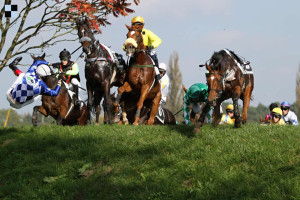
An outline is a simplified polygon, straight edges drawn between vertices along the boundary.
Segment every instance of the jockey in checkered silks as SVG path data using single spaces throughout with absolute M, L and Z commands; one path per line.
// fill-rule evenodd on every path
M 59 81 L 55 89 L 49 89 L 45 82 L 41 80 L 41 77 L 51 75 L 51 71 L 49 67 L 50 62 L 40 60 L 36 60 L 30 67 L 26 73 L 24 73 L 19 69 L 17 68 L 17 64 L 21 61 L 22 57 L 17 57 L 10 65 L 9 63 L 9 68 L 12 69 L 16 76 L 18 76 L 17 80 L 12 85 L 7 92 L 7 99 L 12 107 L 18 109 L 23 107 L 33 102 L 39 98 L 39 95 L 57 96 L 60 90 L 61 86 L 61 81 Z
M 80 106 L 81 102 L 79 96 L 80 79 L 79 72 L 79 68 L 76 62 L 71 61 L 71 56 L 70 52 L 65 49 L 64 50 L 60 52 L 59 57 L 61 61 L 60 63 L 56 63 L 52 64 L 54 68 L 55 73 L 59 72 L 58 79 L 62 79 L 67 84 L 69 89 L 75 93 L 72 98 L 75 106 Z

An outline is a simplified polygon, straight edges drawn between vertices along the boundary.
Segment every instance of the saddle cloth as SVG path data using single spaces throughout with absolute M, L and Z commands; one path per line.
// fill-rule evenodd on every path
M 156 118 L 163 124 L 164 124 L 164 121 L 165 117 L 163 108 L 160 106 L 159 105 L 158 111 L 155 117 Z
M 235 62 L 240 69 L 244 75 L 253 74 L 253 72 L 249 62 L 244 61 L 244 59 L 243 59 L 238 56 L 233 52 L 227 49 L 223 49 L 228 55 L 232 57 Z M 239 61 L 237 59 L 238 57 Z

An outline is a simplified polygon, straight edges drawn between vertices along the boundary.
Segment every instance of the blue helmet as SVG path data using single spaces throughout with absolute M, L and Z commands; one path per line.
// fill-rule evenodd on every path
M 285 108 L 286 109 L 290 109 L 290 105 L 291 106 L 289 102 L 287 101 L 283 101 L 281 104 L 281 108 L 284 109 Z

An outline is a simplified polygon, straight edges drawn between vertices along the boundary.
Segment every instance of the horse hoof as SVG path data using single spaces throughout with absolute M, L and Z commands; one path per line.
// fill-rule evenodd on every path
M 128 125 L 129 124 L 128 120 L 126 121 L 124 121 L 124 125 Z
M 96 126 L 99 126 L 99 123 L 95 123 Z
M 133 123 L 134 126 L 138 126 L 139 124 L 136 122 Z
M 193 133 L 200 133 L 201 132 L 200 128 L 194 128 L 193 131 Z

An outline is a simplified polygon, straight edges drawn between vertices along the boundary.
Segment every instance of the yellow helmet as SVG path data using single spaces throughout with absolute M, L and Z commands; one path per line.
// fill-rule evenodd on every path
M 226 108 L 226 112 L 228 110 L 234 110 L 234 108 L 233 104 L 229 104 Z
M 131 23 L 133 24 L 137 22 L 144 24 L 144 20 L 143 17 L 139 16 L 135 16 L 137 17 L 132 18 Z
M 272 111 L 272 113 L 280 114 L 282 117 L 282 112 L 281 108 L 277 107 L 278 108 L 274 108 Z

